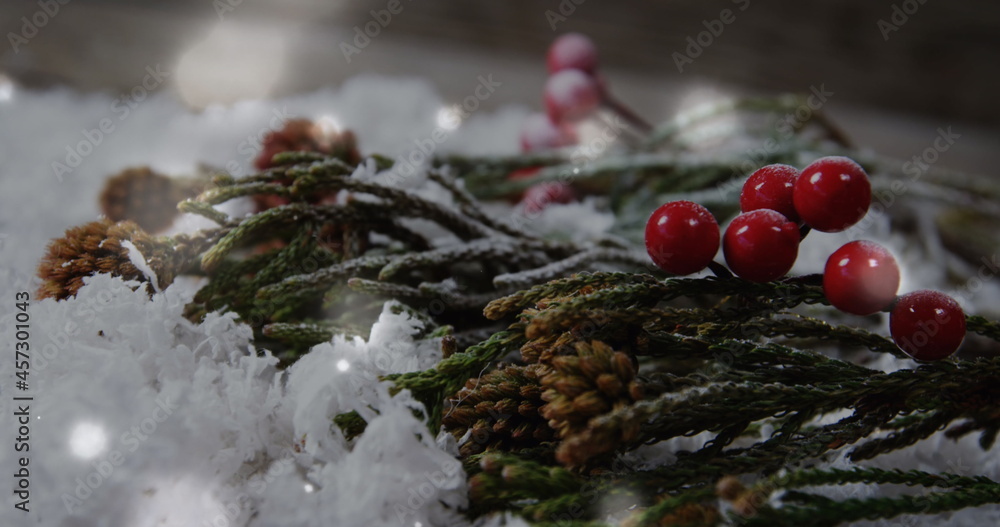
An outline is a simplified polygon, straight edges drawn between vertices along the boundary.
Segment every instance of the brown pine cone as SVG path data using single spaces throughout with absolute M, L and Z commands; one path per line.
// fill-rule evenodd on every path
M 533 446 L 554 439 L 554 434 L 538 411 L 544 403 L 539 379 L 548 369 L 538 364 L 525 366 L 515 365 L 503 366 L 478 378 L 470 379 L 451 401 L 452 407 L 446 410 L 442 421 L 446 429 L 457 437 L 462 437 L 471 429 L 471 437 L 460 448 L 461 455 L 467 456 L 494 449 L 513 450 Z
M 198 190 L 197 185 L 179 180 L 154 172 L 147 166 L 126 169 L 107 180 L 99 198 L 103 214 L 113 222 L 132 221 L 147 232 L 155 233 L 163 230 L 170 226 L 178 213 L 177 206 L 179 202 L 197 195 Z
M 616 352 L 606 344 L 597 340 L 589 342 L 576 342 L 576 355 L 561 355 L 553 357 L 550 363 L 551 371 L 540 380 L 545 390 L 542 397 L 547 403 L 541 410 L 542 415 L 547 419 L 550 427 L 557 431 L 560 438 L 566 438 L 586 428 L 590 419 L 642 399 L 643 395 L 641 387 L 636 380 L 636 367 L 632 357 L 621 351 Z
M 336 131 L 328 130 L 308 119 L 293 119 L 286 122 L 282 129 L 269 132 L 262 141 L 262 150 L 254 162 L 254 166 L 259 170 L 265 170 L 275 166 L 272 161 L 273 156 L 281 152 L 294 151 L 302 151 L 322 153 L 335 157 L 351 165 L 357 165 L 361 160 L 361 156 L 357 148 L 356 136 L 350 131 Z
M 55 239 L 50 243 L 38 269 L 38 275 L 43 281 L 38 291 L 38 297 L 64 299 L 75 295 L 83 283 L 83 277 L 106 272 L 126 279 L 148 282 L 144 274 L 130 262 L 128 248 L 122 245 L 122 241 L 131 241 L 142 254 L 151 268 L 157 275 L 159 288 L 165 287 L 173 281 L 177 267 L 176 262 L 177 256 L 172 246 L 167 240 L 153 238 L 132 221 L 116 223 L 106 219 L 92 222 L 67 230 L 63 238 Z M 151 294 L 154 288 L 147 285 Z

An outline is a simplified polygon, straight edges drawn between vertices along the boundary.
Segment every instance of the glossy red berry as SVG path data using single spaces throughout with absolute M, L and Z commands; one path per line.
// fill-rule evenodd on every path
M 563 204 L 570 203 L 576 200 L 576 194 L 570 186 L 564 183 L 554 182 L 548 182 L 540 183 L 529 188 L 525 192 L 521 204 L 525 213 L 532 214 L 539 213 L 551 203 L 558 203 Z
M 900 282 L 900 272 L 895 259 L 889 251 L 877 243 L 866 241 L 855 241 L 847 243 L 831 254 L 826 263 L 823 278 L 824 293 L 832 305 L 841 311 L 858 315 L 870 315 L 888 307 L 895 298 Z
M 755 282 L 765 282 L 774 280 L 786 274 L 792 267 L 797 257 L 800 238 L 798 226 L 776 211 L 765 209 L 761 209 L 738 215 L 728 226 L 723 238 L 723 249 L 727 265 L 737 276 Z
M 916 360 L 931 361 L 943 359 L 955 353 L 963 341 L 966 331 L 966 320 L 965 315 L 959 304 L 953 298 L 936 291 L 923 290 L 902 295 L 890 314 L 890 330 L 894 341 L 902 350 Z
M 793 195 L 794 206 L 800 218 L 813 229 L 824 232 L 838 232 L 844 230 L 858 222 L 868 211 L 871 200 L 871 188 L 869 179 L 862 167 L 852 160 L 845 157 L 833 156 L 819 159 L 803 169 L 794 186 Z
M 598 63 L 596 47 L 590 38 L 578 33 L 568 33 L 557 38 L 550 46 L 547 53 L 547 65 L 549 73 L 553 73 L 567 69 L 577 69 L 593 75 L 597 68 Z
M 688 201 L 675 201 L 663 205 L 654 211 L 648 220 L 645 231 L 645 244 L 648 253 L 655 264 L 668 273 L 679 275 L 691 274 L 706 268 L 718 251 L 720 240 L 719 226 L 713 215 L 704 206 Z
M 544 88 L 544 101 L 547 114 L 553 122 L 560 123 L 576 120 L 585 117 L 597 108 L 601 100 L 600 89 L 595 79 L 580 70 L 572 69 L 567 69 L 556 72 L 549 77 Z
M 522 151 L 528 152 L 560 148 L 572 145 L 577 143 L 575 135 L 567 126 L 554 123 L 546 114 L 538 113 L 527 116 L 521 130 L 520 140 Z
M 761 209 L 771 209 L 783 215 L 790 221 L 796 222 L 800 219 L 793 203 L 793 191 L 799 172 L 796 168 L 783 164 L 772 164 L 759 169 L 750 176 L 742 188 L 740 199 L 741 212 L 748 212 Z

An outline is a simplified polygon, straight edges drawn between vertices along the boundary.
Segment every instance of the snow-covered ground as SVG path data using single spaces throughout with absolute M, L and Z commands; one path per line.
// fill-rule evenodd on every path
M 430 436 L 410 411 L 416 403 L 405 395 L 390 398 L 378 375 L 426 368 L 440 358 L 438 347 L 414 339 L 420 322 L 386 310 L 367 341 L 338 339 L 319 346 L 285 372 L 278 372 L 271 356 L 256 357 L 249 329 L 218 313 L 197 325 L 184 320 L 180 311 L 195 287 L 182 279 L 153 300 L 104 275 L 95 278 L 71 301 L 31 301 L 29 325 L 32 367 L 27 391 L 16 392 L 12 347 L 0 362 L 0 470 L 10 488 L 21 457 L 29 458 L 30 498 L 8 494 L 0 502 L 0 525 L 85 526 L 151 526 L 461 525 L 466 483 L 449 436 Z M 424 143 L 437 151 L 496 153 L 516 151 L 519 125 L 529 109 L 511 106 L 494 113 L 471 112 L 458 132 L 428 143 L 436 128 L 453 128 L 446 104 L 425 81 L 370 77 L 352 80 L 339 88 L 281 100 L 248 102 L 191 113 L 169 93 L 156 94 L 126 111 L 112 97 L 57 91 L 38 93 L 15 92 L 0 103 L 0 301 L 0 340 L 15 342 L 15 293 L 37 289 L 33 271 L 48 241 L 68 228 L 97 218 L 97 195 L 106 176 L 143 163 L 170 175 L 192 174 L 199 163 L 247 171 L 261 135 L 293 117 L 327 118 L 356 132 L 362 151 L 404 156 Z M 876 460 L 878 464 L 1000 477 L 1000 458 L 980 450 L 971 436 L 957 444 L 935 437 L 912 449 Z M 330 429 L 331 417 L 355 409 L 370 422 L 365 434 L 350 443 Z M 799 265 L 814 273 L 836 239 L 812 238 Z M 950 525 L 998 525 L 1000 512 L 986 508 L 956 513 Z M 27 404 L 28 440 L 30 451 L 15 451 L 18 410 Z M 917 519 L 906 525 L 939 524 L 938 517 Z M 14 506 L 27 498 L 28 514 Z M 13 401 L 12 396 L 33 396 L 31 401 Z

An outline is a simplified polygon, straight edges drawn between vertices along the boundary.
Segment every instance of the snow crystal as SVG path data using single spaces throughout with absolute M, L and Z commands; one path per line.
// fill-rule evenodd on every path
M 139 249 L 129 240 L 123 240 L 121 245 L 127 249 L 130 262 L 141 272 L 151 284 L 157 293 L 161 291 L 158 278 L 156 274 L 149 265 Z
M 181 312 L 195 290 L 181 282 L 150 298 L 138 284 L 100 274 L 88 279 L 75 298 L 58 302 L 48 298 L 32 306 L 34 361 L 30 382 L 37 395 L 31 413 L 44 418 L 32 422 L 32 483 L 46 492 L 33 493 L 31 519 L 37 525 L 57 525 L 86 518 L 94 525 L 188 526 L 224 517 L 229 525 L 314 525 L 317 517 L 338 525 L 399 525 L 402 519 L 427 525 L 454 524 L 465 501 L 465 479 L 452 440 L 439 441 L 414 414 L 422 407 L 405 392 L 392 397 L 379 375 L 425 368 L 441 359 L 440 339 L 415 339 L 424 326 L 394 302 L 387 303 L 368 340 L 338 338 L 317 347 L 285 372 L 276 370 L 276 358 L 253 347 L 250 328 L 236 322 L 231 314 L 209 314 L 202 323 L 187 322 Z M 331 423 L 336 415 L 354 410 L 368 421 L 367 431 L 350 444 Z M 25 525 L 25 514 L 14 509 L 9 495 L 0 520 L 5 525 Z M 14 467 L 14 449 L 1 450 L 0 465 Z M 12 339 L 13 315 L 4 316 L 2 337 Z M 0 376 L 13 377 L 13 361 L 1 361 Z M 9 397 L 0 401 L 3 416 L 14 415 Z M 343 359 L 351 368 L 341 371 L 337 366 Z

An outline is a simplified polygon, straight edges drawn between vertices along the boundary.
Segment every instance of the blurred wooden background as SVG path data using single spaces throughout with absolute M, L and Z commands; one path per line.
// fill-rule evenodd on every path
M 821 85 L 835 94 L 826 110 L 860 143 L 907 159 L 931 143 L 939 126 L 952 126 L 964 136 L 943 161 L 957 168 L 989 173 L 1000 159 L 1000 105 L 995 98 L 1000 84 L 1000 4 L 987 0 L 847 0 L 830 3 L 818 0 L 624 1 L 571 0 L 468 2 L 440 0 L 398 0 L 400 9 L 361 52 L 346 60 L 340 43 L 353 44 L 355 29 L 373 21 L 372 10 L 385 10 L 391 0 L 341 1 L 301 0 L 176 0 L 172 1 L 80 0 L 65 3 L 37 34 L 15 52 L 9 40 L 41 9 L 36 2 L 0 3 L 0 28 L 7 37 L 0 53 L 0 71 L 28 88 L 67 85 L 86 91 L 121 92 L 138 84 L 147 65 L 161 63 L 168 69 L 177 66 L 181 54 L 221 26 L 237 28 L 248 42 L 243 59 L 272 67 L 258 46 L 277 41 L 281 47 L 278 79 L 257 96 L 281 96 L 338 84 L 359 72 L 425 77 L 434 83 L 446 99 L 459 100 L 471 92 L 477 75 L 491 73 L 505 85 L 484 107 L 519 102 L 538 106 L 545 74 L 543 53 L 555 35 L 569 31 L 583 31 L 597 41 L 608 76 L 619 96 L 654 115 L 664 117 L 704 93 L 747 93 L 802 92 Z M 723 8 L 735 11 L 735 20 L 680 74 L 672 57 L 704 30 L 703 21 L 718 19 Z M 224 90 L 192 98 L 192 106 L 229 101 Z M 897 24 L 906 10 L 912 12 L 885 40 L 878 20 Z M 546 13 L 565 13 L 553 31 Z M 232 62 L 232 83 L 247 82 L 235 73 L 242 63 Z

